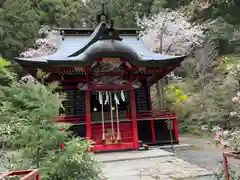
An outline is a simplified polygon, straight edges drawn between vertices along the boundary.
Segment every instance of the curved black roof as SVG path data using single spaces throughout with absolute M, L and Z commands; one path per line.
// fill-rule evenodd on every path
M 150 67 L 160 67 L 165 66 L 168 64 L 179 64 L 183 61 L 186 56 L 172 56 L 155 53 L 149 50 L 144 44 L 141 39 L 138 38 L 137 35 L 125 35 L 115 29 L 111 25 L 111 27 L 105 22 L 101 22 L 90 36 L 83 35 L 77 36 L 73 36 L 69 35 L 65 36 L 60 45 L 57 51 L 52 55 L 33 58 L 14 58 L 20 64 L 33 63 L 48 64 L 55 64 L 59 66 L 81 66 L 86 67 L 91 65 L 97 58 L 106 57 L 118 57 L 123 58 L 127 60 L 133 65 L 137 66 Z

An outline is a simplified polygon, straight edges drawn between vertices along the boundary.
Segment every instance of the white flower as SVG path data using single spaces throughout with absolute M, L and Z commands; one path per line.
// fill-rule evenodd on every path
M 201 127 L 201 131 L 205 132 L 208 131 L 208 125 L 202 125 Z
M 219 125 L 215 126 L 212 128 L 212 130 L 213 132 L 222 131 L 222 128 L 219 127 Z
M 225 130 L 227 131 L 223 131 L 223 135 L 228 135 L 229 133 L 229 131 Z
M 237 114 L 237 112 L 230 112 L 230 116 L 236 116 Z
M 237 103 L 239 101 L 239 97 L 235 97 L 231 99 L 233 100 L 232 101 L 235 103 Z
M 240 97 L 240 92 L 239 93 L 238 91 L 237 96 Z

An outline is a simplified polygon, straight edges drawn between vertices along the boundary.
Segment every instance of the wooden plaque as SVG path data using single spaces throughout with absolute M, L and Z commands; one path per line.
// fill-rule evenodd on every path
M 167 126 L 169 130 L 173 130 L 174 129 L 174 125 L 173 120 L 168 120 L 167 122 Z
M 77 71 L 83 71 L 85 69 L 82 67 L 74 67 L 74 70 Z
M 145 67 L 139 67 L 138 70 L 141 71 L 146 71 L 148 69 Z
M 121 62 L 120 58 L 104 58 L 103 57 L 102 62 L 107 63 L 115 63 L 113 62 L 117 63 L 115 62 Z

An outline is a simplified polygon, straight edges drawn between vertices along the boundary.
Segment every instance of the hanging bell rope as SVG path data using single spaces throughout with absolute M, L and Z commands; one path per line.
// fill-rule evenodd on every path
M 102 92 L 99 92 L 99 102 L 101 105 L 101 109 L 102 123 L 102 139 L 104 142 L 105 138 L 105 130 L 104 117 L 104 113 L 103 106 L 104 108 L 103 101 L 103 97 Z
M 121 139 L 120 133 L 119 118 L 118 110 L 118 106 L 120 103 L 118 98 L 115 92 L 114 98 L 116 106 L 116 112 L 117 126 L 117 140 L 120 141 Z
M 115 134 L 114 129 L 113 116 L 112 103 L 112 99 L 111 94 L 109 91 L 109 95 L 110 109 L 111 121 L 112 135 L 111 139 L 114 140 L 115 140 Z
M 123 90 L 121 90 L 121 98 L 124 103 L 126 100 Z
M 109 103 L 109 98 L 107 90 L 106 93 L 105 91 L 106 97 L 104 105 L 107 105 L 105 104 Z

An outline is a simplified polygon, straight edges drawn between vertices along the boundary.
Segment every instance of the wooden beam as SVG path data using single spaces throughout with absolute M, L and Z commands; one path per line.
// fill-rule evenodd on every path
M 68 79 L 64 79 L 64 82 L 87 82 L 86 78 L 84 77 L 82 78 L 78 78 Z
M 128 72 L 124 71 L 108 71 L 104 72 L 93 72 L 92 75 L 95 76 L 123 76 L 128 74 Z
M 177 67 L 181 65 L 179 64 L 180 65 L 176 64 L 175 65 L 169 66 L 164 69 L 162 70 L 164 71 L 160 71 L 156 73 L 154 74 L 156 75 L 152 75 L 154 76 L 150 79 L 149 86 L 150 86 L 155 83 L 162 78 L 168 74 Z
M 131 72 L 132 71 L 136 71 L 137 69 L 138 68 L 128 62 L 127 60 L 123 59 L 121 59 L 121 62 L 125 65 L 123 66 L 127 69 L 126 70 Z
M 100 90 L 98 91 L 104 90 L 102 91 L 107 90 L 126 90 L 133 89 L 132 84 L 130 83 L 128 84 L 89 84 L 89 85 L 88 89 L 91 90 Z

